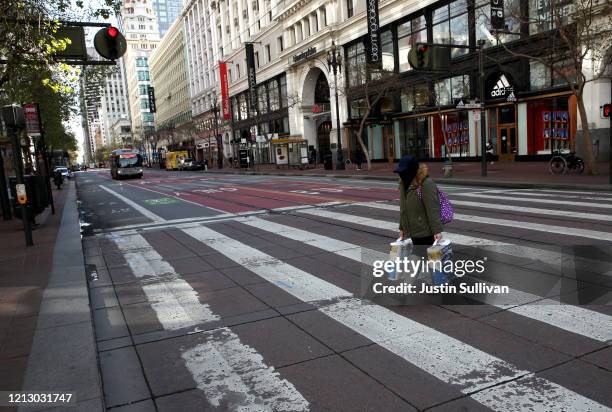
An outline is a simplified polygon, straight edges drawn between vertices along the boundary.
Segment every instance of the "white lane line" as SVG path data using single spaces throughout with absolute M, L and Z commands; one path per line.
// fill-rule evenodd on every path
M 558 206 L 564 205 L 571 206 L 577 206 L 607 209 L 612 209 L 612 204 L 604 204 L 588 202 L 579 202 L 559 200 L 538 199 L 530 198 L 525 198 L 517 196 L 500 196 L 476 193 L 467 193 L 453 192 L 450 196 L 470 197 L 491 199 L 498 200 L 505 200 L 527 202 L 546 204 L 550 204 Z
M 198 334 L 205 342 L 183 351 L 181 355 L 197 386 L 214 406 L 228 408 L 235 411 L 274 410 L 309 411 L 309 404 L 290 382 L 282 378 L 274 368 L 267 365 L 262 357 L 255 349 L 243 344 L 238 336 L 228 328 L 222 328 Z M 202 323 L 221 319 L 206 303 L 200 303 L 197 292 L 175 272 L 174 268 L 159 255 L 141 235 L 121 236 L 109 236 L 123 253 L 134 275 L 142 280 L 141 285 L 150 305 L 165 330 L 173 330 L 196 326 Z
M 324 314 L 355 331 L 435 377 L 457 388 L 467 395 L 489 387 L 488 393 L 477 400 L 486 406 L 497 406 L 498 398 L 504 395 L 495 386 L 519 377 L 534 376 L 532 372 L 519 369 L 507 362 L 460 341 L 385 308 L 357 298 L 347 298 L 350 293 L 311 274 L 282 262 L 258 250 L 206 227 L 183 229 L 188 234 L 220 252 L 232 260 L 304 302 L 316 300 L 341 300 L 319 309 Z M 518 398 L 523 393 L 535 392 L 540 401 L 554 406 L 556 410 L 572 410 L 566 407 L 573 405 L 573 400 L 580 399 L 584 410 L 604 411 L 608 408 L 553 382 L 535 377 L 528 387 L 518 381 L 511 395 Z M 497 409 L 501 411 L 522 411 L 518 404 L 514 407 Z
M 124 196 L 108 188 L 103 185 L 99 185 L 99 187 L 118 198 L 119 199 L 146 217 L 155 222 L 165 222 L 166 220 L 152 212 L 147 209 Z
M 561 305 L 552 299 L 544 299 L 540 296 L 512 289 L 510 295 L 506 297 L 507 303 L 501 304 L 489 303 L 492 305 L 553 326 L 603 342 L 612 341 L 612 317 L 576 306 L 568 305 Z M 271 221 L 258 218 L 250 218 L 240 222 L 241 223 L 290 239 L 302 242 L 314 247 L 351 259 L 358 262 L 363 262 L 363 257 L 373 253 L 368 249 L 366 253 L 357 245 L 335 239 Z M 388 255 L 373 251 L 377 258 L 387 259 Z M 526 304 L 539 301 L 537 305 L 532 304 L 524 306 L 517 306 Z M 488 303 L 486 294 L 482 299 L 484 303 Z M 495 285 L 492 281 L 487 284 Z
M 477 202 L 457 200 L 453 199 L 452 202 L 453 205 L 505 211 L 511 211 L 525 213 L 531 213 L 546 216 L 552 216 L 565 217 L 575 219 L 595 220 L 598 221 L 610 222 L 612 218 L 610 215 L 580 212 L 569 210 L 556 210 L 537 208 L 519 206 Z
M 557 235 L 564 235 L 589 238 L 607 241 L 612 241 L 612 233 L 571 227 L 542 224 L 533 222 L 527 222 L 516 220 L 512 220 L 493 218 L 481 216 L 460 214 L 456 213 L 453 219 L 464 221 L 482 223 L 500 226 L 513 227 L 519 227 L 525 229 L 550 233 L 551 237 Z M 398 205 L 392 205 L 376 202 L 365 202 L 353 204 L 359 206 L 370 207 L 399 212 L 400 208 Z M 301 210 L 300 213 L 308 213 L 312 214 L 319 213 L 319 211 Z M 360 220 L 369 218 L 359 218 Z M 396 231 L 398 225 L 396 224 Z
M 590 195 L 597 196 L 598 199 L 612 198 L 612 193 L 608 192 L 586 191 L 561 190 L 548 189 L 516 189 L 512 190 L 523 193 L 527 192 L 540 193 L 544 194 L 547 193 L 557 193 L 561 195 Z
M 580 195 L 553 194 L 546 193 L 542 193 L 524 192 L 515 191 L 507 194 L 515 195 L 537 197 L 546 197 L 563 198 L 570 199 L 591 200 L 608 202 L 612 202 L 612 198 L 606 197 L 596 197 Z

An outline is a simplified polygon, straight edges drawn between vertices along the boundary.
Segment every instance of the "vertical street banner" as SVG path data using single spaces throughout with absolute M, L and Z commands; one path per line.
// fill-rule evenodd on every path
M 32 137 L 41 135 L 41 129 L 39 121 L 38 106 L 37 104 L 24 104 L 23 107 L 24 111 L 27 134 Z
M 231 119 L 231 115 L 229 101 L 229 89 L 228 82 L 227 63 L 224 61 L 219 61 L 220 80 L 221 86 L 221 102 L 222 108 L 223 120 L 228 121 Z
M 367 60 L 370 64 L 380 68 L 382 57 L 381 55 L 380 38 L 379 13 L 378 0 L 366 0 L 367 13 L 366 13 L 368 33 L 367 48 Z
M 148 93 L 149 109 L 150 113 L 156 113 L 156 103 L 155 98 L 154 87 L 152 86 L 148 86 Z
M 505 28 L 504 2 L 504 0 L 490 0 L 491 19 L 491 29 L 496 30 L 504 30 Z
M 245 47 L 247 68 L 247 76 L 249 92 L 249 100 L 252 112 L 256 112 L 257 108 L 256 72 L 254 52 L 254 47 L 253 43 L 245 43 Z

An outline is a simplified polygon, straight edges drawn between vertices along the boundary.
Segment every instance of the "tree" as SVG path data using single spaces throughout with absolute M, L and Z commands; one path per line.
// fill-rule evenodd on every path
M 25 72 L 36 73 L 71 69 L 57 64 L 54 55 L 59 51 L 65 50 L 70 43 L 70 39 L 60 38 L 57 35 L 62 20 L 76 20 L 106 18 L 120 11 L 122 0 L 91 0 L 86 6 L 82 0 L 78 0 L 74 3 L 70 0 L 58 0 L 51 2 L 44 0 L 4 0 L 0 6 L 0 54 L 2 61 L 0 65 L 0 89 L 12 79 L 20 76 Z M 55 82 L 50 78 L 46 78 L 42 85 L 58 90 L 64 86 L 60 83 Z
M 397 73 L 372 65 L 364 65 L 359 68 L 350 68 L 354 71 L 353 76 L 353 80 L 357 86 L 345 85 L 343 92 L 346 96 L 353 95 L 355 89 L 359 89 L 363 95 L 360 95 L 359 106 L 352 108 L 359 110 L 359 127 L 356 135 L 357 141 L 361 148 L 366 158 L 367 166 L 367 170 L 371 170 L 371 160 L 369 151 L 364 142 L 363 135 L 366 122 L 373 110 L 378 106 L 382 99 L 390 95 L 395 89 L 399 81 Z
M 585 85 L 604 76 L 610 76 L 609 70 L 612 60 L 610 45 L 612 41 L 612 16 L 609 4 L 595 0 L 549 0 L 542 3 L 544 9 L 525 17 L 520 10 L 510 10 L 510 17 L 529 27 L 530 32 L 539 32 L 541 41 L 547 42 L 546 47 L 516 47 L 511 43 L 502 42 L 504 50 L 513 56 L 524 58 L 541 65 L 551 72 L 567 86 L 576 100 L 581 123 L 584 159 L 587 173 L 592 174 L 597 173 L 592 152 L 592 143 L 587 111 L 584 99 Z

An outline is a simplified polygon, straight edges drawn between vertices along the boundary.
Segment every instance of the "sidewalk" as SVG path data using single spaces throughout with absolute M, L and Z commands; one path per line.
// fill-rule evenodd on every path
M 98 370 L 82 249 L 74 183 L 69 181 L 61 190 L 53 192 L 57 213 L 51 216 L 50 207 L 37 217 L 38 228 L 33 231 L 34 246 L 26 248 L 22 220 L 0 221 L 0 341 L 0 391 L 72 392 L 77 402 L 70 405 L 70 409 L 103 410 L 102 394 Z M 32 410 L 30 407 L 19 409 Z
M 528 188 L 532 187 L 543 188 L 573 189 L 577 190 L 584 189 L 610 191 L 612 187 L 609 183 L 608 174 L 609 168 L 607 162 L 601 162 L 597 164 L 598 175 L 594 176 L 583 174 L 569 173 L 565 175 L 551 175 L 548 170 L 548 162 L 496 162 L 492 165 L 487 164 L 487 177 L 481 176 L 481 162 L 453 162 L 453 178 L 443 178 L 443 162 L 428 162 L 430 176 L 440 183 L 499 187 Z M 260 165 L 247 171 L 229 168 L 223 169 L 209 169 L 208 172 L 221 173 L 269 174 L 291 176 L 300 175 L 307 176 L 385 180 L 395 181 L 398 177 L 392 172 L 396 164 L 385 163 L 372 163 L 372 170 L 366 172 L 364 163 L 362 171 L 357 170 L 354 164 L 347 166 L 347 170 L 324 170 L 321 164 L 302 170 L 296 168 L 290 169 L 273 165 Z

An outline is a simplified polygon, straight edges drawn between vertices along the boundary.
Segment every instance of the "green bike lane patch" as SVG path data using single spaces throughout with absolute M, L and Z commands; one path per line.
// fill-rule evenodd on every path
M 137 204 L 158 216 L 166 220 L 171 220 L 187 218 L 208 217 L 218 215 L 220 212 L 202 205 L 199 205 L 182 200 L 171 191 L 165 188 L 147 187 L 140 187 L 139 183 L 122 182 L 118 183 L 106 182 L 105 187 Z M 116 197 L 109 193 L 108 193 L 108 197 Z M 123 226 L 125 223 L 118 225 L 110 225 L 113 226 Z M 122 201 L 118 199 L 113 199 L 120 202 Z

